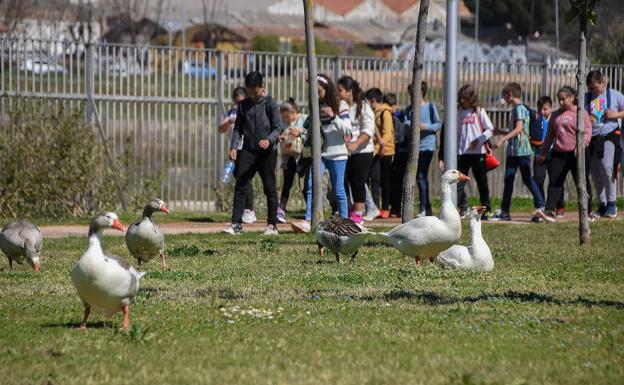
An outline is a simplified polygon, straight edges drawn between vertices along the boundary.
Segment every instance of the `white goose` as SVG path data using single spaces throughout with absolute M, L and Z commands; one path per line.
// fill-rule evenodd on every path
M 40 271 L 40 253 L 42 245 L 42 235 L 38 228 L 33 224 L 25 220 L 21 220 L 5 225 L 0 233 L 0 248 L 7 256 L 9 263 L 9 268 L 12 269 L 12 262 L 15 261 L 19 264 L 22 264 L 25 256 L 28 263 L 33 267 L 35 271 Z
M 154 212 L 159 212 L 170 213 L 162 200 L 158 199 L 153 199 L 148 202 L 143 211 L 142 219 L 130 225 L 126 233 L 125 238 L 126 244 L 131 254 L 137 259 L 139 266 L 155 257 L 156 255 L 160 255 L 163 268 L 167 269 L 166 258 L 164 252 L 164 235 L 157 225 L 152 221 L 151 217 Z
M 92 308 L 102 313 L 107 317 L 111 317 L 118 312 L 123 311 L 124 315 L 122 329 L 129 329 L 129 302 L 137 294 L 140 278 L 146 273 L 139 273 L 122 258 L 114 255 L 106 255 L 102 249 L 101 238 L 104 229 L 109 228 L 126 231 L 115 213 L 109 212 L 97 216 L 92 220 L 89 230 L 89 246 L 86 252 L 75 265 L 71 273 L 71 278 L 84 305 L 84 316 L 80 328 L 87 329 L 87 321 Z
M 470 179 L 467 176 L 456 170 L 448 170 L 441 176 L 441 190 L 442 194 L 440 218 L 428 216 L 416 218 L 398 226 L 383 235 L 389 238 L 393 246 L 403 254 L 415 258 L 416 264 L 420 266 L 420 257 L 428 257 L 430 261 L 442 251 L 459 241 L 461 234 L 461 219 L 451 198 L 451 184 Z
M 365 240 L 371 233 L 365 228 L 356 223 L 351 219 L 339 217 L 335 217 L 319 224 L 316 231 L 317 244 L 319 249 L 319 253 L 321 257 L 324 255 L 324 248 L 327 248 L 336 255 L 336 261 L 340 263 L 340 253 L 351 254 L 351 263 L 353 263 L 358 253 L 359 247 L 363 244 Z
M 494 267 L 494 263 L 490 249 L 482 236 L 481 225 L 481 216 L 488 209 L 484 206 L 475 206 L 469 211 L 468 215 L 471 234 L 471 242 L 470 246 L 455 245 L 439 254 L 437 260 L 441 265 L 452 268 L 463 269 L 473 269 L 485 271 L 491 271 Z

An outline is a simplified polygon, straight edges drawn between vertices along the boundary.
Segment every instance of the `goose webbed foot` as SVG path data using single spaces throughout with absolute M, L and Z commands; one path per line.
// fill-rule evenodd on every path
M 435 262 L 435 257 L 429 257 L 429 261 L 430 263 L 435 265 L 436 261 Z
M 124 305 L 122 309 L 123 311 L 123 315 L 122 330 L 127 331 L 129 327 L 129 305 Z
M 320 243 L 320 242 L 317 241 L 317 243 L 319 255 L 321 258 L 324 257 L 324 253 L 325 249 L 324 248 Z
M 421 267 L 421 261 L 420 257 L 416 256 L 417 257 L 413 257 L 415 258 L 415 262 L 417 267 Z
M 83 319 L 79 327 L 80 330 L 86 331 L 87 329 L 87 321 L 90 315 L 91 309 L 90 307 L 86 307 L 84 308 Z
M 353 264 L 354 264 L 355 260 L 356 256 L 357 258 L 358 252 L 357 250 L 351 257 L 351 259 L 350 263 Z
M 335 254 L 336 260 L 337 261 L 335 262 L 340 263 L 340 257 L 339 253 L 337 253 Z
M 164 253 L 162 253 L 161 251 L 160 256 L 162 262 L 162 266 L 164 270 L 168 270 L 169 268 L 166 261 L 166 257 Z

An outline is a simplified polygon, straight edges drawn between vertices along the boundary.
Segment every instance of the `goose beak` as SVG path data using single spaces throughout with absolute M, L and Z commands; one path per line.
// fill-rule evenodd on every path
M 167 207 L 163 204 L 162 206 L 161 204 L 160 211 L 165 213 L 168 214 L 169 214 L 169 211 Z
M 40 272 L 40 265 L 41 264 L 37 263 L 35 264 L 34 265 L 34 269 L 36 272 Z
M 483 214 L 487 209 L 487 207 L 485 206 L 475 206 L 476 211 L 477 209 L 478 214 Z
M 462 182 L 463 181 L 469 181 L 470 179 L 470 178 L 462 173 L 459 173 L 459 177 L 458 181 Z
M 123 224 L 118 220 L 120 219 L 115 219 L 111 227 L 120 231 L 125 232 L 126 230 L 126 229 Z

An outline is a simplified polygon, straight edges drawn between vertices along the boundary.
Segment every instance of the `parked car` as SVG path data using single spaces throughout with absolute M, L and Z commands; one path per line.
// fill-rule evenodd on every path
M 210 67 L 201 63 L 190 61 L 184 61 L 182 64 L 182 68 L 183 74 L 188 75 L 202 77 L 216 77 L 217 73 L 216 69 Z
M 108 73 L 114 76 L 126 77 L 130 75 L 143 75 L 151 72 L 149 66 L 145 65 L 142 69 L 139 63 L 131 61 L 126 62 L 122 60 L 123 61 L 118 61 L 110 62 L 106 65 L 106 69 Z
M 18 69 L 22 71 L 27 71 L 32 72 L 36 74 L 41 74 L 59 72 L 64 72 L 65 70 L 63 66 L 59 64 L 54 63 L 42 58 L 30 58 L 19 64 Z

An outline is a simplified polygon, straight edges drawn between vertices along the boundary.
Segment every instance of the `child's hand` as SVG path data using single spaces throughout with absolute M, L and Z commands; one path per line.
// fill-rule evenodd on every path
M 229 153 L 229 156 L 230 160 L 235 161 L 236 161 L 237 155 L 237 149 L 231 149 Z
M 479 145 L 480 143 L 478 139 L 475 139 L 470 143 L 469 148 L 472 150 L 476 149 Z
M 322 108 L 321 107 L 320 114 L 322 116 L 326 116 L 329 118 L 333 119 L 335 116 L 335 115 L 332 108 L 330 106 L 326 106 Z
M 270 143 L 268 139 L 264 139 L 259 141 L 259 147 L 263 149 L 267 149 L 270 145 Z
M 356 151 L 358 146 L 356 142 L 351 142 L 346 145 L 347 149 L 350 154 Z
M 443 172 L 445 171 L 445 165 L 443 160 L 439 160 L 438 163 L 438 167 L 442 173 Z

